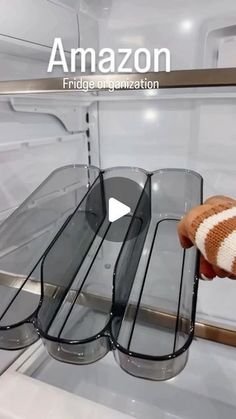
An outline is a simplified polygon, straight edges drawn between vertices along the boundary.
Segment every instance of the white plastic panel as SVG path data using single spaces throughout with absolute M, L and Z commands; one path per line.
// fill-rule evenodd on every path
M 117 102 L 108 102 L 99 104 L 100 147 L 101 167 L 107 167 L 119 165 L 136 166 L 141 167 L 150 171 L 165 167 L 174 167 L 183 168 L 189 166 L 189 161 L 190 157 L 188 151 L 189 143 L 189 139 L 191 132 L 191 120 L 193 104 L 189 101 L 184 100 L 177 104 L 175 101 L 140 101 Z
M 44 348 L 40 349 L 23 364 L 20 357 L 18 364 L 18 376 L 22 373 L 29 377 L 17 378 L 17 384 L 32 386 L 34 382 L 35 394 L 39 394 L 39 390 L 43 388 L 40 382 L 49 384 L 54 387 L 54 395 L 57 387 L 78 396 L 79 400 L 85 400 L 97 403 L 101 406 L 106 406 L 117 412 L 121 412 L 138 419 L 146 418 L 151 419 L 219 419 L 224 418 L 235 419 L 236 404 L 234 395 L 236 390 L 236 352 L 234 348 L 205 341 L 197 340 L 192 343 L 188 362 L 184 371 L 175 378 L 164 382 L 154 382 L 135 378 L 122 371 L 115 362 L 111 353 L 97 363 L 79 367 L 58 362 L 47 355 Z M 11 410 L 10 404 L 3 395 L 10 394 L 7 387 L 0 398 L 0 408 Z M 63 400 L 63 395 L 68 394 L 58 390 L 58 400 Z M 12 384 L 10 390 L 13 397 L 13 389 L 18 393 L 17 387 Z M 22 404 L 17 397 L 17 407 L 24 408 Z M 33 411 L 33 406 L 30 402 L 28 406 L 29 412 Z M 1 382 L 9 385 L 9 380 Z M 53 387 L 46 385 L 47 390 Z M 100 419 L 105 416 L 99 416 Z
M 39 0 L 35 1 L 29 0 L 1 0 L 0 5 L 0 28 L 1 35 L 14 38 L 41 45 L 51 47 L 56 36 L 61 36 L 65 50 L 78 47 L 78 35 L 77 18 L 75 13 L 68 9 L 62 8 L 46 0 Z
M 80 0 L 47 0 L 50 2 L 65 8 L 69 8 L 73 10 L 78 10 L 79 6 Z
M 130 48 L 134 49 L 142 47 L 149 48 L 169 48 L 171 55 L 171 69 L 183 69 L 213 67 L 217 66 L 217 55 L 220 43 L 223 38 L 236 35 L 236 4 L 234 0 L 216 0 L 212 1 L 200 0 L 148 0 L 144 1 L 130 0 L 107 0 L 98 6 L 98 2 L 92 3 L 88 0 L 83 0 L 82 5 L 86 4 L 88 8 L 93 8 L 94 12 L 100 19 L 100 47 L 121 48 Z
M 94 49 L 98 54 L 99 41 L 99 37 L 98 24 L 97 20 L 88 14 L 81 11 L 80 11 L 78 15 L 79 28 L 80 38 L 80 47 L 85 49 L 88 48 L 94 48 Z
M 218 54 L 218 66 L 219 68 L 226 67 L 235 67 L 236 65 L 236 58 L 235 54 L 236 46 L 236 37 L 225 37 L 227 38 L 223 38 L 221 42 L 220 42 Z
M 71 48 L 83 48 L 92 47 L 97 51 L 99 39 L 97 18 L 90 15 L 88 10 L 79 10 L 79 0 L 56 0 L 52 1 L 46 0 L 39 0 L 35 1 L 29 0 L 0 0 L 0 58 L 1 62 L 0 75 L 0 80 L 9 80 L 64 76 L 63 69 L 61 66 L 54 66 L 53 70 L 50 74 L 47 71 L 51 53 L 51 49 L 55 38 L 60 37 L 62 41 L 69 68 L 70 58 L 70 52 Z M 79 67 L 79 57 L 77 60 Z
M 40 113 L 41 102 L 39 102 L 38 114 L 36 113 L 37 107 L 37 98 L 31 102 L 29 97 L 28 112 L 22 111 L 14 111 L 10 98 L 3 98 L 0 102 L 0 222 L 8 216 L 52 171 L 58 167 L 70 164 L 88 163 L 88 147 L 86 133 L 86 124 L 81 122 L 81 129 L 76 132 L 68 132 L 63 122 L 63 114 L 60 119 L 49 113 L 55 114 L 61 109 L 59 101 L 48 100 L 48 108 L 42 109 L 50 114 Z M 78 121 L 81 121 L 79 115 L 82 114 L 85 122 L 85 112 L 83 108 L 79 110 L 72 101 L 71 103 L 65 99 L 64 108 L 68 122 L 70 112 L 73 118 L 76 113 Z M 27 101 L 25 101 L 23 106 L 27 106 Z
M 49 61 L 54 38 L 60 36 L 62 40 L 65 51 L 79 47 L 79 31 L 77 17 L 75 10 L 67 9 L 61 7 L 46 0 L 39 0 L 35 1 L 29 0 L 0 0 L 0 59 L 1 63 L 0 70 L 0 80 L 36 78 L 62 76 L 62 72 L 60 67 L 55 67 L 52 73 L 47 73 L 47 69 Z
M 0 417 L 6 419 L 32 419 L 33 416 L 36 419 L 77 419 L 78 415 L 84 419 L 88 419 L 92 417 L 94 419 L 131 419 L 132 417 L 120 412 L 85 399 L 44 384 L 32 380 L 25 376 L 12 372 L 8 372 L 0 380 L 4 390 L 0 396 Z
M 51 77 L 62 77 L 64 74 L 60 66 L 54 67 L 52 73 L 47 73 L 47 70 L 51 52 L 51 48 L 13 38 L 0 35 L 0 59 L 1 63 L 0 70 L 0 81 L 6 80 L 29 79 Z M 65 53 L 66 58 L 68 59 L 70 53 Z
M 87 163 L 87 149 L 86 138 L 84 134 L 79 134 L 70 138 L 53 137 L 52 139 L 44 140 L 40 140 L 30 143 L 19 144 L 19 146 L 7 151 L 0 151 L 0 157 L 1 161 L 0 168 L 0 200 L 1 204 L 0 209 L 0 221 L 6 218 L 55 168 L 70 164 Z
M 2 374 L 7 368 L 11 366 L 11 364 L 24 352 L 21 350 L 11 351 L 5 350 L 1 350 L 0 353 L 0 374 Z

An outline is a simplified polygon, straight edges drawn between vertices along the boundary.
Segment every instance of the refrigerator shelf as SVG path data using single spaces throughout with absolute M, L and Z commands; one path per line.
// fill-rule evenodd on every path
M 49 353 L 58 360 L 76 364 L 87 364 L 96 361 L 113 349 L 116 360 L 125 371 L 139 377 L 156 380 L 171 378 L 182 370 L 187 361 L 188 349 L 193 337 L 197 294 L 197 263 L 198 255 L 195 249 L 184 251 L 179 245 L 176 226 L 180 218 L 192 207 L 201 203 L 202 195 L 202 178 L 197 173 L 183 169 L 164 169 L 151 173 L 135 168 L 114 168 L 101 171 L 83 166 L 76 169 L 89 176 L 83 178 L 83 191 L 59 226 L 53 232 L 43 248 L 38 248 L 37 262 L 22 282 L 14 288 L 14 293 L 4 310 L 1 306 L 2 314 L 0 325 L 1 347 L 11 349 L 22 347 L 32 343 L 37 335 L 41 336 Z M 117 179 L 131 179 L 137 186 L 136 198 L 127 196 L 125 202 L 131 209 L 129 214 L 111 224 L 108 215 L 108 201 L 112 194 L 112 184 Z M 7 223 L 16 223 L 10 217 Z M 58 206 L 60 199 L 52 201 Z

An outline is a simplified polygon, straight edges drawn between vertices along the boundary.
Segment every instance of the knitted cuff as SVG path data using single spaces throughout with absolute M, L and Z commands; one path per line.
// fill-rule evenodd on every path
M 196 245 L 200 251 L 211 264 L 216 265 L 226 271 L 236 275 L 236 206 L 230 202 L 225 204 L 221 204 L 213 205 L 212 208 L 208 209 L 193 220 L 190 230 L 190 238 Z

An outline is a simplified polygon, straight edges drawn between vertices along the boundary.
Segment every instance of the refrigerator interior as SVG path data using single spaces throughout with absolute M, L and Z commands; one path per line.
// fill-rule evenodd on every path
M 208 88 L 165 89 L 157 91 L 80 93 L 36 94 L 0 96 L 0 221 L 4 221 L 35 188 L 54 170 L 68 164 L 90 164 L 104 169 L 113 166 L 135 166 L 151 171 L 161 168 L 184 168 L 198 171 L 204 178 L 204 197 L 221 194 L 235 196 L 236 167 L 235 162 L 235 137 L 236 87 L 212 87 Z M 13 0 L 15 9 L 13 17 L 15 33 L 5 24 L 0 40 L 0 80 L 31 79 L 45 76 L 53 37 L 58 35 L 57 21 L 63 29 L 62 37 L 66 50 L 79 46 L 93 46 L 97 50 L 103 47 L 117 48 L 164 47 L 171 49 L 171 69 L 216 68 L 236 66 L 232 59 L 236 37 L 236 3 L 232 0 L 220 1 L 192 0 L 174 1 L 138 0 L 95 1 L 37 0 L 37 10 L 31 8 L 29 0 Z M 81 367 L 75 367 L 60 363 L 48 357 L 41 345 L 35 357 L 30 353 L 30 366 L 18 372 L 139 418 L 150 417 L 197 418 L 200 406 L 203 417 L 234 417 L 235 409 L 233 402 L 235 359 L 233 349 L 197 340 L 191 347 L 189 364 L 179 378 L 164 384 L 155 384 L 133 379 L 115 365 L 110 354 L 97 364 Z M 218 279 L 211 283 L 200 281 L 196 320 L 234 330 L 236 318 L 235 298 L 236 294 L 235 283 L 226 279 Z M 46 41 L 38 26 L 22 30 L 23 24 L 16 24 L 20 6 L 26 19 L 33 14 L 45 17 Z M 0 352 L 0 360 L 4 359 L 2 372 L 20 352 Z M 223 362 L 228 365 L 221 372 L 222 382 L 215 373 Z M 0 6 L 7 17 L 9 3 L 5 0 Z M 56 69 L 50 76 L 62 76 L 60 69 Z M 177 400 L 167 408 L 170 398 Z M 210 374 L 204 373 L 210 367 Z
M 0 216 L 3 221 L 54 169 L 69 164 L 90 164 L 104 168 L 115 166 L 127 166 L 140 167 L 150 171 L 160 168 L 183 168 L 193 170 L 201 174 L 204 180 L 204 198 L 213 195 L 224 195 L 235 196 L 235 177 L 234 140 L 236 135 L 234 117 L 236 105 L 235 98 L 236 90 L 232 88 L 206 88 L 204 89 L 180 89 L 156 92 L 156 95 L 147 96 L 145 92 L 105 93 L 95 97 L 87 95 L 82 97 L 73 93 L 58 94 L 56 98 L 46 94 L 38 96 L 11 97 L 5 96 L 0 98 L 2 124 L 0 148 L 1 152 L 1 207 Z M 236 316 L 234 283 L 229 280 L 217 280 L 211 283 L 201 281 L 199 289 L 198 306 L 198 319 L 228 327 L 233 329 Z M 66 102 L 68 112 L 72 113 L 71 121 L 66 121 L 68 125 L 73 124 L 73 113 L 79 112 L 80 116 L 76 121 L 78 131 L 68 132 L 69 128 L 65 128 L 64 121 L 69 116 L 59 112 Z

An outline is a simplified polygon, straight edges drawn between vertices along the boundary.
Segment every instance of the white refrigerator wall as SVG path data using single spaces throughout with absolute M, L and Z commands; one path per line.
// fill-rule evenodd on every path
M 157 100 L 113 102 L 99 103 L 100 148 L 101 152 L 100 156 L 102 167 L 117 165 L 128 165 L 141 167 L 150 170 L 167 167 L 176 167 L 196 170 L 204 177 L 204 198 L 217 194 L 236 195 L 235 181 L 236 177 L 236 166 L 235 162 L 236 146 L 236 128 L 235 123 L 236 99 L 204 99 L 200 100 L 188 99 L 161 99 Z M 226 324 L 230 327 L 235 327 L 236 317 L 235 301 L 236 297 L 236 285 L 234 281 L 219 278 L 212 283 L 201 281 L 199 290 L 198 307 L 198 318 L 210 323 L 213 321 L 222 325 Z
M 224 194 L 236 196 L 236 166 L 235 162 L 236 148 L 236 132 L 235 121 L 236 101 L 235 90 L 210 89 L 206 89 L 198 96 L 199 90 L 191 95 L 191 90 L 186 89 L 185 91 L 171 92 L 152 98 L 143 101 L 139 100 L 139 94 L 135 100 L 132 91 L 132 100 L 123 102 L 115 101 L 108 101 L 99 103 L 100 157 L 102 167 L 117 165 L 126 165 L 137 166 L 151 170 L 163 167 L 183 167 L 199 171 L 204 178 L 204 197 L 216 194 Z M 226 67 L 232 65 L 233 48 L 236 34 L 236 4 L 234 0 L 219 1 L 193 0 L 188 1 L 166 0 L 148 0 L 108 1 L 99 15 L 100 47 L 121 48 L 169 48 L 171 52 L 171 69 L 182 69 L 220 67 Z M 233 281 L 219 279 L 211 283 L 201 281 L 198 302 L 198 319 L 234 328 L 236 324 L 236 287 Z
M 69 164 L 88 163 L 88 150 L 85 120 L 86 116 L 83 108 L 79 108 L 73 103 L 67 103 L 66 107 L 57 100 L 51 101 L 50 106 L 48 103 L 46 111 L 38 99 L 31 100 L 27 106 L 27 100 L 21 105 L 11 98 L 4 97 L 0 102 L 0 221 L 6 218 L 50 173 L 58 167 Z M 81 118 L 77 116 L 80 111 Z M 44 101 L 49 103 L 49 99 Z M 83 118 L 84 124 L 81 123 Z M 63 113 L 61 109 L 63 106 Z
M 82 0 L 80 5 L 87 4 L 94 7 L 94 14 L 98 16 L 100 35 L 100 47 L 121 48 L 130 48 L 134 49 L 142 47 L 151 49 L 158 48 L 169 48 L 171 55 L 171 70 L 182 69 L 202 68 L 224 66 L 219 60 L 219 50 L 222 46 L 222 40 L 228 40 L 236 34 L 236 4 L 234 0 L 193 0 L 127 0 L 105 0 L 99 8 L 97 2 Z
M 98 37 L 98 25 L 95 18 L 85 11 L 80 10 L 79 16 L 78 14 L 79 0 L 67 0 L 39 0 L 35 1 L 29 0 L 0 0 L 0 58 L 1 62 L 0 71 L 0 80 L 40 78 L 45 77 L 54 77 L 63 75 L 63 70 L 61 66 L 54 66 L 53 71 L 49 73 L 47 71 L 52 48 L 55 37 L 61 37 L 61 39 L 69 69 L 70 52 L 71 48 L 83 48 L 92 47 L 97 51 Z M 57 55 L 57 59 L 61 58 Z

